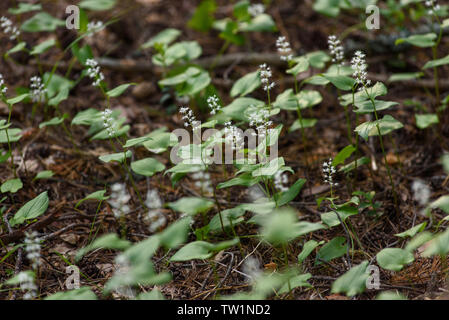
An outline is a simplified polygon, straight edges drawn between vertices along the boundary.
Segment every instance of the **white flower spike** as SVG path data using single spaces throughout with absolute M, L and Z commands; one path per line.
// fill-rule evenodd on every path
M 276 46 L 278 51 L 280 55 L 280 59 L 283 61 L 285 61 L 290 62 L 293 58 L 292 50 L 290 44 L 286 39 L 284 36 L 280 36 L 277 40 L 276 42 Z
M 340 40 L 334 35 L 330 35 L 332 36 L 329 36 L 328 41 L 329 51 L 332 57 L 332 62 L 337 63 L 341 65 L 343 65 L 344 59 L 344 49 L 342 45 Z
M 87 73 L 90 78 L 94 80 L 95 81 L 91 84 L 94 86 L 100 86 L 101 83 L 105 78 L 103 74 L 100 70 L 100 68 L 97 61 L 93 59 L 87 59 L 86 62 L 86 66 L 88 66 Z

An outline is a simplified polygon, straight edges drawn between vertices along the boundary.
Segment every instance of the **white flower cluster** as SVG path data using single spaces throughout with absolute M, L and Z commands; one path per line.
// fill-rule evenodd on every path
M 324 179 L 325 183 L 328 183 L 331 187 L 336 186 L 338 186 L 338 183 L 335 183 L 333 180 L 333 176 L 335 175 L 336 171 L 335 167 L 332 164 L 332 159 L 329 159 L 326 163 L 326 160 L 323 164 L 323 171 Z
M 337 63 L 342 65 L 344 60 L 344 49 L 342 45 L 340 40 L 334 35 L 332 35 L 328 37 L 328 45 L 329 51 L 332 57 L 332 62 Z
M 114 137 L 116 134 L 116 124 L 115 120 L 112 115 L 112 113 L 113 113 L 111 109 L 105 109 L 102 113 L 103 124 L 106 129 L 108 133 L 109 137 Z
M 113 213 L 116 218 L 120 218 L 124 216 L 130 212 L 130 208 L 128 204 L 131 198 L 126 189 L 126 184 L 116 183 L 111 186 L 111 195 L 108 201 L 112 208 Z
M 87 36 L 91 36 L 95 33 L 101 31 L 104 27 L 104 25 L 102 21 L 91 21 L 93 22 L 89 22 L 87 26 L 87 32 L 89 35 Z
M 13 26 L 13 24 L 11 20 L 3 16 L 0 19 L 0 27 L 3 28 L 3 32 L 6 34 L 10 33 L 10 40 L 14 40 L 20 35 L 20 31 L 19 30 L 16 26 Z
M 195 186 L 201 190 L 201 193 L 206 194 L 211 194 L 213 193 L 213 189 L 212 187 L 210 174 L 207 172 L 201 171 L 193 173 L 191 178 L 195 180 Z
M 26 255 L 27 259 L 31 262 L 32 268 L 35 270 L 39 267 L 41 263 L 40 261 L 41 253 L 40 254 L 41 248 L 40 239 L 36 231 L 32 231 L 34 232 L 25 232 L 25 240 L 24 240 Z
M 199 128 L 200 124 L 200 122 L 196 120 L 196 118 L 193 112 L 190 108 L 186 107 L 181 107 L 179 111 L 182 115 L 182 120 L 184 120 L 184 126 L 187 127 L 191 126 L 193 130 L 195 130 Z
M 253 283 L 259 278 L 262 274 L 263 273 L 261 269 L 260 262 L 255 258 L 251 256 L 245 260 L 245 261 L 242 269 L 243 273 L 249 277 L 248 282 Z
M 441 8 L 439 4 L 438 5 L 437 0 L 427 0 L 425 1 L 425 5 L 428 9 L 428 14 L 431 15 L 436 15 L 438 10 L 442 9 Z
M 424 183 L 423 181 L 419 180 L 415 180 L 412 184 L 412 188 L 414 200 L 418 202 L 421 206 L 425 206 L 429 201 L 431 194 L 431 192 L 429 186 Z
M 147 191 L 147 196 L 145 204 L 149 209 L 147 216 L 147 220 L 151 223 L 149 227 L 150 232 L 155 232 L 166 224 L 166 218 L 161 210 L 163 203 L 156 189 L 151 189 Z
M 269 110 L 265 109 L 257 109 L 254 111 L 249 113 L 250 125 L 251 126 L 255 127 L 259 135 L 263 138 L 271 129 L 268 128 L 274 123 L 269 119 L 270 115 L 270 114 Z
M 4 79 L 2 74 L 0 74 L 0 94 L 6 94 L 7 90 L 7 88 L 4 82 Z
M 121 255 L 116 256 L 114 260 L 116 268 L 114 273 L 114 277 L 119 277 L 120 279 L 119 283 L 129 283 L 134 281 L 133 276 L 131 272 L 130 272 L 132 267 L 130 262 L 127 256 L 123 254 L 119 254 Z M 120 285 L 114 289 L 115 293 L 122 297 L 129 299 L 135 299 L 136 294 L 134 290 L 131 286 L 127 285 Z
M 94 80 L 95 81 L 91 84 L 94 86 L 100 86 L 100 84 L 105 78 L 103 74 L 100 70 L 100 68 L 97 61 L 93 59 L 87 59 L 86 62 L 86 66 L 88 66 L 87 73 L 90 78 Z
M 367 80 L 367 70 L 368 66 L 365 59 L 365 55 L 362 51 L 357 51 L 354 56 L 351 62 L 351 66 L 353 70 L 353 76 L 358 84 L 364 86 L 369 86 L 371 82 L 370 80 Z
M 20 272 L 17 276 L 20 283 L 20 287 L 21 291 L 25 292 L 24 296 L 23 297 L 24 300 L 31 300 L 37 296 L 37 287 L 35 283 L 34 282 L 34 278 L 27 272 Z
M 237 127 L 233 125 L 231 121 L 225 123 L 224 133 L 225 135 L 225 142 L 231 145 L 233 150 L 240 150 L 243 148 L 244 144 L 244 138 L 241 130 Z
M 276 42 L 276 46 L 278 51 L 280 55 L 280 59 L 283 61 L 285 61 L 290 62 L 293 58 L 292 50 L 290 44 L 286 39 L 284 36 L 280 36 L 277 40 Z
M 274 175 L 274 184 L 276 189 L 282 192 L 284 192 L 288 190 L 288 177 L 286 173 L 281 173 L 283 172 L 279 171 Z
M 213 115 L 217 114 L 221 107 L 219 103 L 219 98 L 215 95 L 213 96 L 209 96 L 207 100 L 208 106 L 211 109 L 210 114 Z
M 45 89 L 45 85 L 42 83 L 42 79 L 38 76 L 35 76 L 30 79 L 31 98 L 34 103 L 43 103 L 45 100 L 45 94 L 47 91 L 47 89 Z
M 265 91 L 268 91 L 275 87 L 275 83 L 273 82 L 269 82 L 271 81 L 272 73 L 271 68 L 266 65 L 267 64 L 263 64 L 259 66 L 260 70 L 260 74 L 261 82 Z
M 262 4 L 253 4 L 248 7 L 248 12 L 251 16 L 256 17 L 264 13 L 265 11 L 265 6 Z

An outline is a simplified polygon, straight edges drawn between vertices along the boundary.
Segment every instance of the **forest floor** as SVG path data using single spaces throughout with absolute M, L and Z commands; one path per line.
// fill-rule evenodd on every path
M 81 152 L 76 152 L 66 134 L 58 127 L 38 128 L 38 122 L 52 118 L 51 110 L 37 113 L 33 119 L 28 105 L 18 104 L 12 116 L 14 126 L 22 129 L 24 134 L 16 155 L 22 158 L 18 172 L 25 187 L 3 202 L 7 214 L 17 211 L 19 207 L 45 190 L 49 192 L 50 204 L 47 213 L 34 224 L 38 232 L 46 238 L 42 251 L 43 266 L 39 275 L 39 289 L 42 297 L 65 289 L 66 264 L 61 255 L 72 261 L 78 249 L 87 246 L 94 236 L 120 231 L 109 206 L 104 204 L 96 216 L 97 203 L 84 202 L 76 211 L 75 204 L 87 195 L 120 180 L 119 166 L 101 163 L 97 156 L 110 152 L 108 145 L 100 141 L 88 141 L 87 129 L 77 126 L 69 127 Z M 390 113 L 404 124 L 404 128 L 395 132 L 386 140 L 387 160 L 392 168 L 392 174 L 399 197 L 399 216 L 395 211 L 392 193 L 378 143 L 361 143 L 361 152 L 376 159 L 377 172 L 365 165 L 350 181 L 339 175 L 340 187 L 334 189 L 335 194 L 342 199 L 350 199 L 354 190 L 372 190 L 376 192 L 375 201 L 382 204 L 378 217 L 360 214 L 350 219 L 366 254 L 354 254 L 352 265 L 367 259 L 372 260 L 381 249 L 396 246 L 400 242 L 394 235 L 424 221 L 412 196 L 411 183 L 419 178 L 431 186 L 433 200 L 449 191 L 443 183 L 447 177 L 438 161 L 449 143 L 449 120 L 441 125 L 441 139 L 437 139 L 434 130 L 418 130 L 411 108 L 404 102 L 413 97 L 429 105 L 433 103 L 422 89 L 402 83 L 390 83 L 388 97 L 400 104 Z M 147 66 L 151 60 L 150 54 L 139 49 L 140 45 L 165 28 L 176 28 L 183 31 L 182 39 L 197 40 L 203 49 L 203 57 L 216 57 L 223 43 L 214 32 L 200 33 L 185 27 L 196 5 L 194 0 L 130 0 L 124 1 L 110 13 L 97 13 L 97 19 L 105 21 L 117 14 L 123 15 L 119 21 L 111 25 L 90 40 L 96 57 L 131 60 Z M 314 87 L 323 95 L 323 102 L 303 115 L 318 119 L 317 126 L 307 131 L 307 146 L 300 143 L 300 132 L 284 132 L 278 152 L 295 172 L 294 180 L 307 177 L 307 184 L 292 204 L 307 221 L 318 222 L 321 217 L 315 199 L 329 191 L 322 178 L 322 162 L 332 157 L 349 144 L 343 110 L 330 88 Z M 157 85 L 160 75 L 156 69 L 139 72 L 102 67 L 108 84 L 133 83 L 140 84 L 112 102 L 112 109 L 120 109 L 131 125 L 130 137 L 137 137 L 165 126 L 171 131 L 183 126 L 177 111 L 178 103 L 173 98 L 161 99 L 164 94 Z M 154 258 L 156 269 L 172 271 L 173 281 L 159 288 L 167 299 L 210 299 L 218 295 L 227 295 L 247 287 L 245 277 L 234 271 L 244 257 L 237 248 L 231 255 L 216 256 L 217 267 L 213 277 L 210 263 L 199 261 L 188 263 L 169 263 L 166 253 L 161 250 Z M 295 51 L 303 53 L 327 49 L 328 34 L 339 34 L 356 23 L 358 18 L 347 14 L 335 19 L 328 19 L 313 11 L 309 1 L 274 0 L 269 10 L 282 34 L 288 36 Z M 438 258 L 425 259 L 417 257 L 413 263 L 399 272 L 380 271 L 381 290 L 398 289 L 409 298 L 434 297 L 434 293 L 446 286 Z M 304 267 L 314 275 L 310 281 L 314 289 L 295 289 L 288 299 L 348 299 L 343 296 L 330 293 L 330 284 L 348 269 L 342 258 L 326 264 L 314 265 L 312 260 Z M 413 68 L 422 53 L 417 48 L 414 57 L 407 53 L 379 53 L 370 48 L 366 33 L 353 32 L 348 38 L 365 46 L 371 73 L 385 79 L 397 70 L 394 63 L 399 60 Z M 91 287 L 98 293 L 114 271 L 114 252 L 102 250 L 89 254 L 77 264 L 83 274 L 82 283 Z M 186 179 L 172 187 L 169 175 L 160 173 L 148 179 L 135 177 L 138 188 L 144 195 L 149 187 L 158 189 L 165 203 L 177 200 L 183 196 L 199 196 L 193 181 Z M 85 78 L 61 105 L 61 110 L 72 117 L 78 112 L 92 107 L 101 110 L 105 107 L 103 97 Z M 226 105 L 230 100 L 228 92 L 235 80 L 257 68 L 256 64 L 236 62 L 217 67 L 211 76 Z M 241 241 L 244 255 L 255 255 L 266 269 L 283 268 L 283 251 L 265 244 L 253 237 L 243 237 Z M 37 66 L 30 63 L 26 55 L 16 54 L 14 62 L 10 60 L 0 63 L 0 73 L 8 77 L 8 83 L 26 87 Z M 253 33 L 244 47 L 231 46 L 226 53 L 275 53 L 276 33 Z M 127 238 L 135 243 L 151 234 L 141 221 L 142 210 L 136 202 L 136 208 L 127 218 Z M 248 195 L 242 187 L 219 190 L 217 196 L 225 209 L 247 201 Z M 16 255 L 12 254 L 0 263 L 0 284 L 8 279 L 16 267 Z M 9 249 L 24 236 L 24 227 L 10 236 L 4 225 L 0 237 Z M 345 233 L 341 227 L 313 233 L 314 240 L 328 240 Z M 66 2 L 43 4 L 47 11 L 59 17 L 64 17 Z M 274 92 L 282 92 L 289 84 L 283 80 L 282 72 L 273 65 L 273 79 L 279 80 Z M 235 228 L 238 235 L 255 235 L 258 228 L 247 224 L 240 224 Z M 272 120 L 289 126 L 296 119 L 294 114 L 282 112 Z M 49 52 L 41 58 L 41 68 L 48 71 L 58 57 Z M 302 247 L 290 244 L 287 251 L 289 263 L 294 264 Z M 71 31 L 63 29 L 56 34 L 64 46 L 74 40 Z M 48 180 L 32 180 L 41 170 L 53 170 L 54 176 Z M 0 182 L 13 176 L 7 164 L 0 164 Z M 226 180 L 221 170 L 212 170 L 213 185 Z M 25 34 L 25 40 L 36 44 L 45 34 Z M 167 225 L 179 218 L 179 214 L 166 208 Z M 368 290 L 358 298 L 372 300 L 380 290 Z M 165 153 L 155 157 L 169 168 L 171 162 Z M 229 9 L 226 1 L 218 1 L 221 5 L 218 14 L 225 15 Z M 382 28 L 367 35 L 372 39 L 390 31 Z M 64 73 L 70 57 L 68 53 L 57 72 Z M 1 40 L 1 54 L 11 48 L 5 40 Z M 0 117 L 7 117 L 7 107 L 0 104 Z M 0 291 L 0 299 L 8 299 L 10 293 Z M 79 75 L 80 66 L 74 66 L 72 77 Z M 193 227 L 201 227 L 203 222 L 198 218 Z M 20 268 L 27 269 L 28 260 L 24 259 Z M 7 10 L 7 2 L 1 2 L 0 9 Z M 142 148 L 137 155 L 145 156 L 148 152 Z M 218 289 L 215 278 L 224 280 Z M 0 252 L 0 259 L 6 255 L 3 247 Z M 436 212 L 435 217 L 442 218 L 444 214 Z M 448 49 L 448 42 L 441 45 Z M 351 120 L 355 123 L 355 112 Z

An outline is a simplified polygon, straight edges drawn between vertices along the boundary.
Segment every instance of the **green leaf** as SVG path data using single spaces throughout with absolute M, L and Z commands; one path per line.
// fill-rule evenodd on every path
M 299 119 L 295 120 L 291 127 L 289 128 L 289 132 L 292 132 L 302 128 L 301 127 L 305 128 L 303 129 L 314 127 L 316 124 L 318 120 L 314 118 L 312 119 L 307 119 L 303 118 L 302 120 Z M 302 122 L 302 127 L 301 125 Z
M 351 297 L 364 292 L 366 285 L 366 281 L 370 275 L 366 272 L 368 265 L 368 261 L 363 261 L 362 263 L 352 268 L 347 272 L 336 280 L 332 285 L 331 293 L 345 293 L 346 295 Z
M 208 225 L 210 232 L 221 232 L 222 228 L 221 219 L 225 229 L 232 226 L 230 225 L 235 226 L 240 223 L 244 221 L 243 215 L 245 214 L 245 210 L 239 206 L 234 208 L 221 211 L 221 218 L 219 213 L 213 217 Z
M 79 207 L 82 203 L 88 200 L 96 200 L 101 201 L 109 199 L 109 197 L 105 196 L 106 190 L 100 190 L 90 194 L 84 198 L 79 201 L 78 202 L 75 206 L 75 208 Z
M 428 128 L 428 127 L 433 125 L 439 123 L 439 120 L 437 115 L 435 114 L 420 114 L 422 115 L 415 114 L 416 124 L 418 128 L 423 129 Z
M 322 102 L 322 98 L 321 94 L 317 91 L 313 90 L 302 90 L 297 96 L 299 105 L 301 109 L 304 109 L 312 107 L 321 103 Z
M 107 92 L 106 93 L 107 96 L 111 98 L 114 98 L 119 96 L 123 94 L 130 86 L 135 85 L 134 83 L 130 83 L 126 84 L 123 84 Z
M 442 233 L 438 234 L 435 238 L 430 241 L 429 245 L 423 253 L 424 258 L 425 257 L 430 257 L 436 255 L 444 256 L 448 254 L 449 252 L 449 229 L 445 229 L 447 230 Z
M 407 298 L 403 295 L 400 293 L 396 291 L 386 291 L 379 293 L 376 298 L 376 300 L 386 300 L 390 301 L 395 300 L 407 300 Z
M 64 122 L 65 118 L 67 118 L 67 114 L 64 118 L 64 116 L 60 118 L 56 117 L 55 117 L 48 121 L 40 123 L 39 126 L 40 130 L 41 129 L 48 126 L 55 126 L 60 124 Z
M 81 287 L 81 288 L 64 292 L 58 292 L 47 297 L 43 299 L 46 300 L 62 300 L 66 301 L 75 300 L 97 300 L 97 296 L 93 293 L 89 287 Z
M 393 74 L 393 75 L 389 77 L 388 82 L 393 82 L 408 81 L 417 79 L 422 77 L 425 74 L 422 72 L 417 72 L 413 73 L 403 73 Z
M 203 213 L 209 211 L 215 204 L 211 201 L 203 198 L 193 197 L 183 197 L 175 202 L 167 203 L 168 207 L 176 211 L 188 214 L 189 215 L 194 215 L 199 213 Z
M 52 47 L 56 45 L 56 40 L 53 38 L 52 38 L 45 41 L 34 47 L 32 51 L 31 50 L 30 55 L 39 55 L 43 53 Z
M 377 120 L 379 121 L 367 122 L 362 124 L 358 126 L 355 130 L 360 136 L 366 140 L 371 136 L 378 136 L 379 131 L 377 127 L 377 123 L 379 123 L 379 127 L 381 135 L 386 135 L 395 130 L 402 128 L 404 125 L 389 115 L 385 115 L 382 119 Z
M 345 237 L 335 237 L 322 247 L 318 252 L 316 257 L 316 261 L 315 265 L 319 265 L 322 263 L 320 260 L 327 262 L 337 258 L 341 257 L 347 253 L 348 245 Z
M 293 61 L 296 63 L 295 66 L 287 70 L 286 72 L 295 76 L 295 77 L 299 74 L 308 70 L 309 68 L 309 60 L 304 57 L 299 57 Z
M 100 160 L 106 163 L 113 162 L 111 161 L 122 163 L 124 162 L 126 158 L 130 158 L 132 155 L 131 151 L 127 150 L 126 153 L 122 152 L 121 153 L 117 153 L 105 155 L 99 157 Z
M 313 250 L 321 244 L 325 242 L 324 241 L 318 242 L 314 240 L 310 240 L 305 243 L 301 252 L 298 256 L 298 263 L 301 264 L 304 262 L 307 257 L 311 254 Z
M 305 179 L 299 179 L 286 191 L 281 193 L 279 197 L 279 199 L 277 199 L 277 204 L 278 206 L 282 206 L 287 204 L 291 201 L 294 200 L 299 193 L 303 187 L 306 181 Z
M 13 98 L 11 98 L 6 101 L 8 105 L 14 105 L 21 102 L 30 96 L 28 95 L 30 94 L 26 93 Z
M 172 224 L 167 228 L 160 234 L 160 240 L 161 244 L 167 249 L 172 249 L 176 248 L 187 241 L 190 229 L 190 225 L 193 221 L 191 217 L 186 217 Z
M 343 222 L 350 216 L 358 214 L 358 209 L 348 204 L 346 204 L 335 210 L 339 213 L 333 212 L 335 211 L 330 211 L 326 213 L 321 214 L 321 219 L 323 223 L 330 227 L 334 227 L 339 225 L 340 223 L 341 225 L 340 218 Z
M 304 57 L 308 60 L 310 65 L 315 68 L 321 69 L 325 67 L 326 63 L 331 60 L 331 57 L 323 51 L 316 51 L 306 54 Z M 296 58 L 294 59 L 296 60 L 302 58 L 300 57 Z
M 183 261 L 187 261 L 197 259 L 202 259 L 200 260 L 208 259 L 213 256 L 215 252 L 218 252 L 227 248 L 234 246 L 239 243 L 239 239 L 237 238 L 232 240 L 221 242 L 222 243 L 213 244 L 203 241 L 198 241 L 192 242 L 186 245 L 179 250 L 176 254 L 171 257 L 170 261 L 174 262 Z
M 429 61 L 424 65 L 423 69 L 427 69 L 441 66 L 449 64 L 449 55 L 445 57 L 440 59 Z
M 26 42 L 22 41 L 12 48 L 5 53 L 6 58 L 8 56 L 9 56 L 14 53 L 19 52 L 26 48 Z
M 395 236 L 402 238 L 413 237 L 418 233 L 423 231 L 427 224 L 427 222 L 424 222 L 420 224 L 405 231 L 401 233 L 395 234 Z
M 201 73 L 200 69 L 196 67 L 190 67 L 187 69 L 182 73 L 172 77 L 164 79 L 158 82 L 160 86 L 171 86 L 181 84 L 187 81 L 193 77 Z
M 339 75 L 335 75 L 323 74 L 322 76 L 328 80 L 336 87 L 341 90 L 346 91 L 352 90 L 355 84 L 355 80 L 352 78 L 347 76 Z
M 35 198 L 29 201 L 23 206 L 19 210 L 9 222 L 12 227 L 22 223 L 26 220 L 33 219 L 38 217 L 45 213 L 48 207 L 49 201 L 47 190 L 39 195 Z
M 228 187 L 237 186 L 242 186 L 249 187 L 254 185 L 260 181 L 262 179 L 259 177 L 253 177 L 251 172 L 249 172 L 240 175 L 225 182 L 220 183 L 217 185 L 217 189 L 230 188 Z
M 334 159 L 332 163 L 332 166 L 336 167 L 337 166 L 340 164 L 343 164 L 346 160 L 348 158 L 356 151 L 356 148 L 352 145 L 348 145 L 338 153 L 338 154 Z
M 435 41 L 437 37 L 438 36 L 434 33 L 429 33 L 427 34 L 413 35 L 406 38 L 401 38 L 396 40 L 395 44 L 397 45 L 405 42 L 413 45 L 419 47 L 432 47 L 436 44 Z
M 159 33 L 141 46 L 145 49 L 147 48 L 154 47 L 155 44 L 168 45 L 178 38 L 181 34 L 181 31 L 177 29 L 169 28 L 168 28 Z
M 308 274 L 304 274 L 298 275 L 288 280 L 288 282 L 283 286 L 279 289 L 278 294 L 280 294 L 287 293 L 296 288 L 301 287 L 306 287 L 308 288 L 313 287 L 306 281 L 313 277 L 310 273 L 306 273 Z
M 277 30 L 276 25 L 272 17 L 266 14 L 262 14 L 255 17 L 249 22 L 244 22 L 240 24 L 239 29 L 240 31 L 245 32 L 273 32 Z
M 353 112 L 360 113 L 372 113 L 375 111 L 379 112 L 380 111 L 389 109 L 391 107 L 398 105 L 398 103 L 396 102 L 390 101 L 374 100 L 375 109 L 372 102 L 373 101 L 368 100 L 366 101 L 360 102 L 356 102 L 355 105 L 358 108 Z
M 15 193 L 19 190 L 22 189 L 23 185 L 22 181 L 19 179 L 13 179 L 5 181 L 2 185 L 1 184 L 0 191 L 3 193 L 12 192 L 10 193 Z
M 199 31 L 206 32 L 210 30 L 214 22 L 214 14 L 216 10 L 217 6 L 215 0 L 203 0 L 196 9 L 194 13 L 192 18 L 188 22 L 188 26 L 193 29 Z
M 445 195 L 447 196 L 442 196 L 430 204 L 430 207 L 433 208 L 438 208 L 445 212 L 445 213 L 449 214 L 449 195 Z
M 344 172 L 345 174 L 355 169 L 356 167 L 359 168 L 363 165 L 370 163 L 368 162 L 370 161 L 368 157 L 362 157 L 358 159 L 353 161 L 348 164 L 341 167 L 338 171 L 339 172 Z
M 54 175 L 53 171 L 49 170 L 45 170 L 47 171 L 43 171 L 39 172 L 33 180 L 46 179 L 48 179 L 54 176 Z
M 126 250 L 131 246 L 131 242 L 119 238 L 117 234 L 107 234 L 100 237 L 93 242 L 87 246 L 79 250 L 76 255 L 75 261 L 79 261 L 83 256 L 87 254 L 87 253 L 96 249 L 101 249 L 122 250 Z
M 324 15 L 331 17 L 336 17 L 339 15 L 340 11 L 340 0 L 316 0 L 313 6 L 313 9 L 318 12 Z
M 26 32 L 45 32 L 54 31 L 60 26 L 65 26 L 65 22 L 62 20 L 56 18 L 45 12 L 39 12 L 31 18 L 26 21 L 22 24 L 21 29 Z
M 8 135 L 9 137 L 9 142 L 18 142 L 16 141 L 20 140 L 22 131 L 21 129 L 13 128 L 14 129 L 0 130 L 0 143 L 8 143 Z M 8 134 L 7 136 L 6 132 L 7 130 Z
M 88 109 L 83 111 L 79 112 L 73 119 L 71 123 L 73 125 L 91 125 L 95 122 L 101 119 L 101 111 L 91 108 Z
M 81 8 L 90 10 L 95 11 L 101 11 L 108 10 L 112 9 L 115 5 L 116 4 L 116 0 L 84 0 L 79 3 L 79 5 Z
M 153 158 L 148 158 L 137 161 L 131 163 L 131 169 L 136 173 L 145 176 L 150 177 L 154 175 L 155 173 L 163 171 L 165 169 L 165 165 Z
M 260 77 L 260 73 L 261 72 L 257 71 L 248 74 L 236 81 L 231 90 L 231 97 L 242 96 L 244 96 L 252 92 L 256 89 L 261 85 Z
M 386 248 L 379 252 L 376 256 L 377 261 L 380 266 L 385 269 L 393 271 L 400 271 L 404 266 L 413 262 L 414 258 L 413 254 L 403 249 L 397 248 Z
M 8 12 L 12 14 L 17 15 L 29 12 L 35 11 L 42 10 L 42 5 L 40 4 L 20 3 L 18 3 L 18 7 L 16 8 L 12 8 L 8 9 Z

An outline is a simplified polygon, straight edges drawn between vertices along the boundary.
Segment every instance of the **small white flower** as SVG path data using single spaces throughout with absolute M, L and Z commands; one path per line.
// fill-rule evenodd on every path
M 13 24 L 11 20 L 3 16 L 0 19 L 0 27 L 3 28 L 3 32 L 6 34 L 10 33 L 10 40 L 15 40 L 20 34 L 20 33 L 19 29 L 15 26 Z
M 329 184 L 331 187 L 336 186 L 338 186 L 338 183 L 335 183 L 333 180 L 334 175 L 336 174 L 336 170 L 334 166 L 332 164 L 332 159 L 327 160 L 329 161 L 323 163 L 323 170 L 324 182 Z
M 357 51 L 354 56 L 351 62 L 351 66 L 353 70 L 353 76 L 358 84 L 362 86 L 369 86 L 371 82 L 367 78 L 367 70 L 368 66 L 365 59 L 365 55 L 362 51 Z
M 221 107 L 219 103 L 219 98 L 215 95 L 213 96 L 209 96 L 207 100 L 208 106 L 211 109 L 210 114 L 213 115 L 217 114 Z
M 274 89 L 275 83 L 273 82 L 271 82 L 272 73 L 271 68 L 266 65 L 267 64 L 263 64 L 259 66 L 259 68 L 260 76 L 264 91 L 270 91 L 273 87 Z
M 45 94 L 47 91 L 47 89 L 45 89 L 45 85 L 42 83 L 42 79 L 38 76 L 35 76 L 30 79 L 30 88 L 31 98 L 34 103 L 42 103 L 44 102 L 46 98 Z
M 115 120 L 112 115 L 113 111 L 109 109 L 105 109 L 102 113 L 103 124 L 106 129 L 110 138 L 116 136 L 117 132 L 117 124 Z
M 39 267 L 41 263 L 40 261 L 41 253 L 40 254 L 41 249 L 41 245 L 40 243 L 41 241 L 36 231 L 32 231 L 34 232 L 25 232 L 25 236 L 26 236 L 24 241 L 25 245 L 26 256 L 27 258 L 31 263 L 33 269 L 35 270 Z
M 17 276 L 20 283 L 20 287 L 21 291 L 25 293 L 23 297 L 24 300 L 31 300 L 37 296 L 37 287 L 34 281 L 34 277 L 29 274 L 29 272 L 20 272 Z
M 413 197 L 415 201 L 416 201 L 422 206 L 426 206 L 429 201 L 431 193 L 429 186 L 422 181 L 420 180 L 415 180 L 412 184 Z
M 100 68 L 97 61 L 93 59 L 87 59 L 86 62 L 86 66 L 88 66 L 87 73 L 90 78 L 94 80 L 95 81 L 91 84 L 94 86 L 100 86 L 101 83 L 105 78 L 103 74 L 100 70 Z
M 124 216 L 130 212 L 130 208 L 128 204 L 131 198 L 129 194 L 126 189 L 126 184 L 116 183 L 111 186 L 111 195 L 108 201 L 112 208 L 114 215 L 117 219 Z
M 284 192 L 289 190 L 288 185 L 288 177 L 286 173 L 282 173 L 281 171 L 277 171 L 275 175 L 274 176 L 274 184 L 277 190 Z
M 6 86 L 4 82 L 4 79 L 2 74 L 0 74 L 0 94 L 6 94 L 8 88 Z
M 89 22 L 87 26 L 87 32 L 89 35 L 87 36 L 91 37 L 94 33 L 101 31 L 103 28 L 104 30 L 104 25 L 102 21 L 91 21 L 93 22 Z
M 208 172 L 201 171 L 193 173 L 191 177 L 195 180 L 195 186 L 202 191 L 200 192 L 206 194 L 211 194 L 214 192 L 213 191 L 210 174 Z
M 342 45 L 340 40 L 334 35 L 330 35 L 332 36 L 329 36 L 328 41 L 329 51 L 332 57 L 332 62 L 342 65 L 344 60 L 344 49 Z
M 257 132 L 261 139 L 263 139 L 266 135 L 270 133 L 271 129 L 270 128 L 273 124 L 273 122 L 269 119 L 270 115 L 269 109 L 257 108 L 253 106 L 252 105 L 253 110 L 248 112 L 248 117 L 250 121 L 249 125 L 256 128 Z
M 256 17 L 264 13 L 265 11 L 265 6 L 262 4 L 253 4 L 248 7 L 248 12 L 251 16 Z
M 150 224 L 149 229 L 151 233 L 155 232 L 166 224 L 166 218 L 163 213 L 161 209 L 163 204 L 163 202 L 159 195 L 158 191 L 155 189 L 151 189 L 147 191 L 147 196 L 145 204 L 149 209 L 146 218 Z
M 425 5 L 428 9 L 428 14 L 431 15 L 437 15 L 437 10 L 438 12 L 441 8 L 439 4 L 438 5 L 437 0 L 426 0 L 425 3 Z
M 224 131 L 225 138 L 225 142 L 231 145 L 233 151 L 234 150 L 241 150 L 244 146 L 244 139 L 242 131 L 237 127 L 233 125 L 231 121 L 224 123 L 225 126 Z
M 193 112 L 190 108 L 186 107 L 180 107 L 179 112 L 180 112 L 182 116 L 182 120 L 184 120 L 184 126 L 187 127 L 191 126 L 193 130 L 195 130 L 199 128 L 200 124 L 200 122 L 196 120 L 196 118 Z
M 288 62 L 292 60 L 293 58 L 292 50 L 290 44 L 286 39 L 284 36 L 280 36 L 277 40 L 276 42 L 276 46 L 278 51 L 280 55 L 280 59 L 283 61 L 287 61 Z

